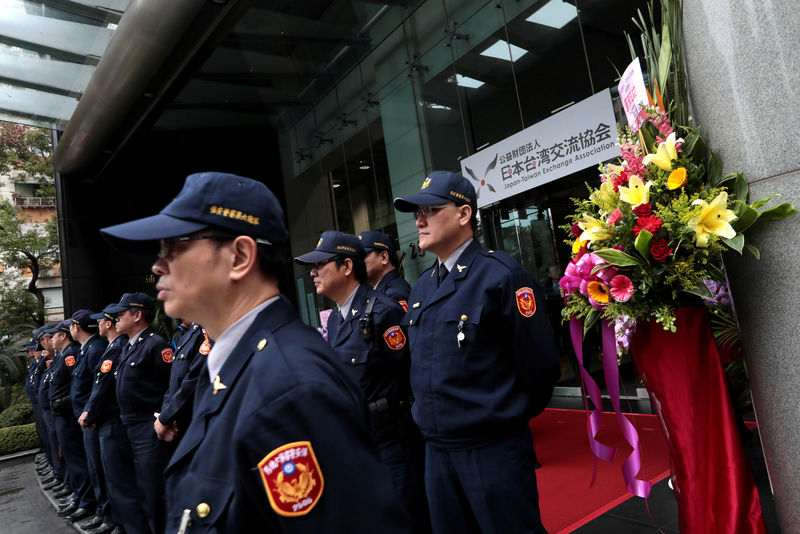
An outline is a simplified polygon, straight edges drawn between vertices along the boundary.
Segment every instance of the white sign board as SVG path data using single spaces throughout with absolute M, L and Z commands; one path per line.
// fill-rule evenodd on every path
M 648 105 L 649 101 L 642 74 L 640 63 L 638 57 L 630 63 L 621 77 L 618 86 L 619 93 L 629 126 L 633 133 L 637 132 L 646 115 L 641 105 Z
M 599 162 L 621 156 L 617 145 L 617 128 L 609 88 L 466 158 L 461 161 L 462 175 L 471 180 L 478 194 L 477 207 L 482 207 L 589 167 L 597 166 Z

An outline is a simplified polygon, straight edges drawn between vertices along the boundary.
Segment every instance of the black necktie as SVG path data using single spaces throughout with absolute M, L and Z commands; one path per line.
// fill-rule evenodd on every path
M 444 263 L 440 263 L 439 265 L 438 274 L 438 280 L 440 287 L 444 280 L 447 276 L 449 272 Z

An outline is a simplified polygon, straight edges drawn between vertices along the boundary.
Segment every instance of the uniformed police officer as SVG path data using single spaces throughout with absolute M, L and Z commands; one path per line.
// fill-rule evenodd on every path
M 97 335 L 98 329 L 96 321 L 90 317 L 94 314 L 91 310 L 82 309 L 75 311 L 71 317 L 70 334 L 75 341 L 80 344 L 80 348 L 78 360 L 72 371 L 71 393 L 72 407 L 76 420 L 80 417 L 89 398 L 94 380 L 94 376 L 99 366 L 99 359 L 107 346 L 108 342 L 104 339 Z M 86 455 L 88 472 L 97 504 L 93 517 L 79 524 L 80 528 L 97 528 L 103 523 L 108 504 L 105 488 L 105 476 L 103 470 L 100 451 L 99 439 L 95 429 L 83 428 L 83 441 Z
M 426 440 L 426 481 L 434 533 L 545 533 L 540 519 L 535 471 L 535 456 L 528 421 L 544 409 L 559 375 L 559 359 L 541 291 L 527 271 L 506 253 L 485 250 L 475 241 L 476 193 L 467 178 L 450 172 L 436 171 L 425 179 L 418 194 L 394 200 L 397 210 L 414 213 L 421 248 L 438 256 L 434 264 L 420 276 L 411 291 L 407 319 L 411 357 L 411 384 L 415 399 L 412 413 Z
M 116 370 L 116 393 L 122 421 L 125 425 L 135 461 L 136 477 L 137 484 L 144 498 L 144 510 L 153 534 L 162 534 L 164 527 L 164 484 L 163 471 L 169 456 L 166 444 L 158 438 L 153 427 L 154 414 L 160 410 L 164 394 L 168 386 L 173 358 L 173 351 L 168 342 L 156 333 L 150 326 L 154 318 L 154 306 L 151 297 L 141 292 L 123 294 L 119 303 L 108 309 L 116 315 L 116 328 L 118 333 L 129 336 L 128 343 L 124 345 Z
M 185 323 L 181 336 L 173 336 L 172 344 L 175 349 L 175 356 L 170 376 L 169 386 L 163 400 L 160 412 L 154 423 L 155 430 L 159 438 L 168 442 L 174 442 L 173 447 L 178 444 L 176 440 L 182 436 L 191 420 L 193 399 L 197 381 L 205 365 L 205 358 L 210 352 L 212 344 L 204 328 L 195 323 Z
M 419 432 L 410 417 L 409 359 L 405 331 L 399 325 L 405 312 L 394 300 L 368 285 L 362 242 L 356 236 L 336 231 L 326 231 L 321 236 L 315 250 L 294 259 L 298 264 L 311 266 L 311 274 L 317 293 L 329 297 L 337 303 L 327 320 L 328 340 L 352 377 L 360 386 L 366 397 L 374 435 L 384 463 L 391 469 L 396 492 L 401 498 L 414 524 L 414 531 L 420 533 L 430 532 L 423 478 L 423 446 Z
M 330 349 L 314 331 L 301 323 L 289 301 L 279 293 L 278 282 L 287 265 L 278 245 L 289 241 L 277 198 L 260 182 L 229 174 L 203 173 L 188 176 L 181 192 L 159 215 L 102 230 L 118 243 L 161 240 L 161 253 L 153 267 L 161 300 L 168 315 L 188 318 L 203 325 L 215 342 L 197 384 L 193 420 L 167 466 L 168 532 L 256 532 L 267 533 L 334 532 L 390 534 L 407 531 L 407 519 L 395 500 L 388 471 L 381 463 L 369 433 L 362 393 L 330 354 Z
M 407 311 L 407 300 L 410 293 L 410 286 L 397 270 L 399 266 L 397 256 L 392 238 L 386 234 L 376 231 L 367 231 L 359 234 L 359 238 L 366 253 L 365 262 L 369 284 L 378 291 L 386 294 L 395 300 Z
M 100 359 L 100 364 L 95 376 L 90 396 L 79 419 L 82 428 L 95 428 L 98 436 L 109 504 L 104 523 L 92 532 L 96 534 L 111 532 L 117 534 L 122 533 L 122 527 L 127 534 L 148 534 L 147 520 L 141 508 L 139 490 L 137 485 L 133 454 L 126 429 L 121 419 L 119 406 L 116 397 L 116 376 L 118 362 L 122 349 L 128 342 L 128 336 L 118 333 L 116 327 L 116 314 L 110 311 L 116 303 L 107 306 L 103 311 L 90 316 L 98 322 L 99 333 L 107 339 L 109 343 Z
M 37 396 L 48 437 L 47 441 L 50 449 L 51 474 L 42 479 L 48 490 L 53 490 L 55 497 L 62 497 L 71 493 L 71 489 L 65 486 L 66 478 L 66 467 L 60 451 L 55 424 L 55 416 L 51 408 L 49 392 L 53 368 L 52 364 L 55 356 L 55 351 L 52 345 L 52 336 L 51 329 L 54 325 L 49 325 L 41 330 L 40 343 L 45 367 L 42 371 L 37 391 Z M 50 484 L 56 482 L 55 486 Z
M 77 366 L 80 355 L 80 345 L 73 341 L 70 333 L 71 319 L 67 319 L 51 329 L 53 345 L 57 352 L 52 365 L 53 369 L 49 388 L 50 404 L 54 414 L 59 445 L 64 458 L 69 478 L 69 483 L 74 493 L 71 505 L 59 510 L 58 514 L 71 521 L 76 521 L 91 515 L 97 504 L 89 476 L 82 432 L 73 413 L 71 395 L 72 370 Z

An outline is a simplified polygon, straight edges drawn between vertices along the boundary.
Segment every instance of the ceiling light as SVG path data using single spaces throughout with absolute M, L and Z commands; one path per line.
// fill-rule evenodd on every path
M 359 165 L 359 169 L 362 170 L 368 170 L 370 169 L 370 165 L 366 162 L 367 161 L 361 160 Z
M 455 78 L 457 85 L 464 87 L 476 89 L 484 85 L 484 82 L 467 76 L 456 74 Z M 454 77 L 450 76 L 447 81 L 450 83 L 454 83 Z
M 509 43 L 504 40 L 500 39 L 479 54 L 482 55 L 508 61 L 509 59 L 509 46 L 511 53 L 511 61 L 516 61 L 529 51 Z
M 525 20 L 527 21 L 560 29 L 569 22 L 577 17 L 577 8 L 573 5 L 562 0 L 551 0 Z

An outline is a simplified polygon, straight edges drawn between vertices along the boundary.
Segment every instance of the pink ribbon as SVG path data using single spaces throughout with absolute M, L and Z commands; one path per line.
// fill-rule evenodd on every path
M 635 478 L 641 468 L 641 459 L 638 434 L 634 426 L 620 410 L 619 373 L 617 359 L 616 342 L 613 327 L 606 321 L 601 321 L 601 328 L 604 376 L 611 400 L 623 436 L 632 448 L 632 452 L 625 461 L 622 468 L 627 490 L 638 497 L 648 498 L 651 488 L 651 483 Z M 582 336 L 583 326 L 581 320 L 571 319 L 570 324 L 571 336 L 582 380 L 594 407 L 588 418 L 587 425 L 591 449 L 594 457 L 606 461 L 613 461 L 617 450 L 601 443 L 595 438 L 602 424 L 602 400 L 599 388 L 583 365 L 582 344 Z M 596 460 L 593 459 L 593 473 L 590 487 L 594 482 L 596 475 Z

